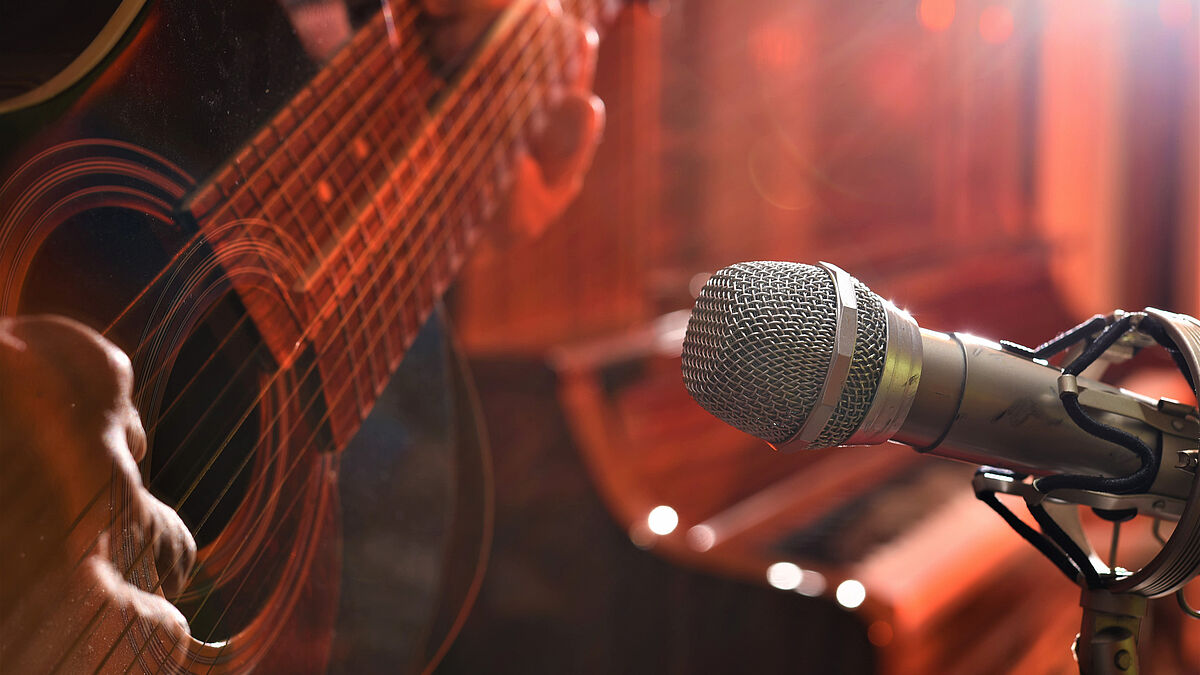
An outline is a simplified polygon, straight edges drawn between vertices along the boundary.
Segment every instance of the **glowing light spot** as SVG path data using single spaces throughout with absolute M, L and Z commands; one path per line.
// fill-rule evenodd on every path
M 939 32 L 948 29 L 953 21 L 955 13 L 955 0 L 921 0 L 918 6 L 918 16 L 923 26 L 930 31 Z
M 1008 8 L 1000 5 L 991 5 L 984 8 L 981 12 L 979 22 L 979 32 L 983 40 L 992 44 L 1001 44 L 1008 40 L 1013 31 L 1014 23 L 1013 15 Z
M 783 590 L 793 590 L 799 585 L 803 577 L 803 571 L 795 564 L 788 562 L 778 562 L 769 566 L 767 570 L 766 575 L 769 584 L 774 587 Z
M 716 543 L 716 534 L 713 528 L 707 525 L 698 525 L 689 529 L 687 536 L 687 542 L 692 549 L 699 552 L 705 552 L 711 549 Z
M 891 643 L 894 636 L 894 632 L 892 626 L 888 623 L 884 621 L 875 621 L 868 627 L 867 634 L 869 641 L 874 645 L 878 647 L 884 647 Z
M 647 525 L 651 532 L 660 536 L 669 534 L 675 530 L 679 523 L 678 515 L 674 509 L 669 506 L 661 505 L 651 510 L 647 518 Z
M 324 203 L 329 203 L 333 198 L 333 189 L 329 182 L 325 180 L 321 180 L 316 185 L 316 193 L 319 200 Z
M 866 595 L 866 590 L 862 583 L 856 580 L 850 579 L 841 583 L 836 590 L 836 600 L 844 607 L 850 609 L 854 609 L 858 607 L 865 601 Z
M 824 575 L 818 572 L 811 570 L 802 570 L 802 577 L 799 583 L 794 590 L 795 592 L 808 597 L 817 597 L 823 594 L 827 588 L 827 581 Z
M 689 292 L 693 298 L 697 298 L 713 274 L 706 272 L 694 274 L 690 279 L 688 284 Z

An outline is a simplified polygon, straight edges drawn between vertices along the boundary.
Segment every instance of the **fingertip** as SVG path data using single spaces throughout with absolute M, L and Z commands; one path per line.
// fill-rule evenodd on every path
M 126 438 L 128 449 L 135 462 L 141 462 L 144 458 L 147 451 L 148 443 L 144 429 L 140 416 L 134 407 L 129 406 L 127 414 L 126 431 Z

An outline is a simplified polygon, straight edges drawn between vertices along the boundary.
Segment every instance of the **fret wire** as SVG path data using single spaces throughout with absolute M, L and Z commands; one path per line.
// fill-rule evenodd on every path
M 372 120 L 377 119 L 381 111 L 389 107 L 388 90 L 409 88 L 416 83 L 410 82 L 420 76 L 419 70 L 414 68 L 407 72 L 396 81 L 393 80 L 394 74 L 378 82 L 356 100 L 349 111 L 332 124 L 329 132 L 316 143 L 313 151 L 326 151 L 340 140 L 342 133 L 350 124 L 349 112 L 357 111 L 371 107 L 375 112 L 367 117 Z M 322 168 L 317 172 L 309 184 L 328 179 L 333 168 L 327 160 Z M 380 46 L 372 50 L 372 60 L 387 60 L 389 51 Z M 315 153 L 310 153 L 298 162 L 301 175 L 314 160 Z M 402 58 L 416 54 L 417 47 L 413 45 L 405 49 L 405 53 L 398 55 Z M 365 63 L 362 68 L 368 68 L 370 63 Z M 295 180 L 295 173 L 288 182 Z
M 492 120 L 502 119 L 506 118 L 510 120 L 509 126 L 505 131 L 509 134 L 515 135 L 519 130 L 519 125 L 515 125 L 515 121 L 516 115 L 490 115 L 487 119 Z M 420 289 L 422 280 L 419 278 L 408 284 L 406 290 L 408 294 L 412 294 L 413 289 Z M 428 268 L 434 258 L 432 255 L 424 257 L 416 267 L 423 268 Z M 439 199 L 445 191 L 433 189 L 425 192 L 433 200 Z M 445 228 L 445 232 L 438 239 L 444 241 L 454 233 L 453 228 Z M 402 262 L 408 263 L 404 267 L 413 268 L 413 258 L 418 254 L 414 252 L 408 259 Z M 384 304 L 379 304 L 373 311 L 378 312 L 382 312 L 385 308 Z M 481 152 L 476 152 L 476 157 L 482 158 L 486 157 L 486 151 Z M 512 97 L 506 97 L 505 102 L 512 102 Z M 452 172 L 445 171 L 441 175 L 450 175 Z M 477 109 L 480 115 L 484 114 L 482 110 Z M 460 202 L 464 200 L 456 200 L 456 202 Z M 477 165 L 481 162 L 474 162 Z M 436 253 L 437 248 L 433 249 Z M 424 240 L 428 237 L 422 237 Z M 417 320 L 419 323 L 419 316 Z
M 422 262 L 422 267 L 428 267 L 429 262 L 430 261 L 426 260 Z M 315 369 L 315 364 L 309 371 L 309 376 Z M 373 342 L 377 342 L 379 338 L 378 339 L 378 335 Z M 305 375 L 304 378 L 307 379 L 308 375 Z M 333 406 L 331 406 L 332 411 Z M 341 398 L 340 396 L 337 398 Z
M 327 419 L 338 406 L 346 397 L 350 393 L 349 389 L 352 383 L 346 382 L 339 392 L 338 392 L 329 400 L 329 404 L 327 407 L 327 411 L 323 419 Z M 318 370 L 315 362 L 303 377 L 303 379 L 307 379 L 312 374 Z M 313 401 L 310 401 L 308 406 L 306 406 L 304 411 L 302 411 L 299 417 L 303 417 L 307 410 L 311 405 Z M 372 342 L 377 342 L 382 337 L 382 333 L 377 335 Z M 296 463 L 289 470 L 289 474 L 299 463 L 299 458 Z M 292 426 L 292 430 L 288 432 L 288 438 L 296 428 Z M 309 439 L 306 444 L 311 443 L 314 437 L 310 435 Z M 413 288 L 410 286 L 408 290 L 409 294 L 411 295 Z M 314 435 L 315 433 L 315 429 L 319 427 L 320 423 L 314 426 Z M 423 265 L 424 266 L 428 264 L 427 260 Z M 480 155 L 476 152 L 476 156 Z M 283 444 L 281 440 L 281 447 Z M 273 459 L 268 461 L 274 461 Z
M 296 126 L 281 143 L 281 147 L 287 147 L 289 143 L 307 124 L 315 116 L 325 113 L 334 102 L 334 97 L 324 97 L 315 104 L 312 109 L 298 116 Z M 362 48 L 362 44 L 372 37 L 372 31 L 378 32 L 382 24 L 382 17 L 377 17 L 355 35 L 350 44 L 339 52 L 338 56 L 356 51 Z M 391 49 L 386 41 L 376 39 L 360 58 L 354 69 L 365 68 L 376 55 L 385 53 Z M 314 98 L 311 85 L 306 87 L 285 107 L 295 113 L 296 109 L 304 106 L 296 104 L 303 99 Z M 410 28 L 414 23 L 420 11 L 414 7 L 405 13 L 401 20 L 404 28 Z M 282 188 L 287 189 L 296 176 L 294 172 Z M 355 101 L 355 106 L 368 105 L 368 101 Z M 318 73 L 318 77 L 330 71 L 328 66 Z M 407 51 L 416 51 L 417 45 L 406 46 Z M 317 143 L 328 141 L 327 137 L 317 139 Z M 297 162 L 297 170 L 303 169 L 302 162 Z M 244 184 L 238 190 L 246 189 Z M 339 83 L 336 88 L 345 83 Z
M 336 248 L 340 242 L 343 234 L 341 231 L 342 223 L 337 223 L 335 227 L 331 225 L 330 235 L 325 240 L 328 246 Z M 393 101 L 384 99 L 377 107 L 377 111 L 367 118 L 373 121 L 378 121 L 392 106 Z M 312 263 L 318 270 L 322 265 L 322 259 L 333 251 L 322 251 L 322 245 L 318 244 L 313 247 L 316 256 Z M 389 88 L 406 86 L 404 81 L 400 83 L 382 82 L 376 91 L 385 93 Z M 326 179 L 326 174 L 333 170 L 332 166 L 328 165 L 317 176 L 317 181 Z M 301 230 L 305 230 L 304 223 L 299 222 L 299 214 L 290 221 L 294 224 L 298 223 Z M 417 77 L 417 69 L 412 69 L 412 75 L 403 79 L 413 79 Z M 374 97 L 363 97 L 364 102 L 369 102 Z M 397 126 L 397 141 L 399 132 L 403 130 Z M 311 153 L 306 160 L 312 160 Z M 361 178 L 362 174 L 360 171 L 357 175 Z M 308 194 L 312 194 L 312 190 L 307 190 Z M 355 227 L 352 222 L 348 227 Z M 374 124 L 368 124 L 370 129 Z M 348 209 L 352 212 L 356 209 Z
M 410 227 L 410 231 L 400 233 L 401 236 L 407 240 L 411 240 L 415 234 L 419 245 L 424 239 L 423 233 L 419 234 L 411 230 L 422 226 L 420 219 L 412 219 Z M 453 106 L 457 99 L 461 97 L 461 92 L 467 88 L 463 87 L 450 95 L 445 102 L 448 107 Z M 426 164 L 426 168 L 421 172 L 423 175 L 418 177 L 415 182 L 419 185 L 424 183 L 429 173 L 431 162 Z M 422 186 L 422 189 L 417 191 L 418 194 L 427 192 L 431 189 L 427 186 Z M 474 105 L 472 112 L 478 111 L 478 105 Z M 390 227 L 384 227 L 385 231 L 393 229 Z M 397 206 L 403 208 L 406 204 L 401 204 Z M 439 119 L 443 116 L 439 115 L 434 119 Z M 476 97 L 475 100 L 486 97 Z M 428 136 L 422 136 L 423 141 Z M 419 140 L 418 145 L 423 144 Z
M 422 265 L 425 267 L 429 266 L 428 265 L 428 261 L 427 261 Z M 310 369 L 309 373 L 311 374 L 315 368 L 315 365 L 313 369 Z M 375 341 L 378 341 L 378 337 L 377 337 Z M 307 378 L 307 375 L 304 377 Z M 311 406 L 311 402 L 310 400 L 310 404 Z
M 267 211 L 274 208 L 279 200 L 283 200 L 293 215 L 293 223 L 300 217 L 291 200 L 291 185 L 299 175 L 304 175 L 305 171 L 309 170 L 313 155 L 309 152 L 303 160 L 297 161 L 294 151 L 296 138 L 309 141 L 312 147 L 324 150 L 324 141 L 328 141 L 329 137 L 312 138 L 312 114 L 295 127 L 289 137 L 273 155 L 271 159 L 265 161 L 257 170 L 259 176 L 267 174 L 267 167 L 277 168 L 277 163 L 283 159 L 290 159 L 293 167 L 289 175 L 273 193 L 273 198 L 259 211 Z M 309 229 L 302 227 L 300 228 L 310 247 L 315 251 L 320 251 L 320 246 Z M 334 102 L 326 101 L 313 110 L 316 115 L 325 115 Z M 250 188 L 260 180 L 248 179 L 235 194 Z M 362 105 L 371 105 L 371 97 L 364 97 L 360 101 Z M 314 204 L 324 213 L 326 209 L 321 204 Z M 338 125 L 330 122 L 330 129 L 335 129 Z M 235 197 L 226 202 L 232 204 Z M 277 115 L 277 120 L 286 118 Z M 290 108 L 295 108 L 295 104 L 290 104 Z M 218 206 L 218 211 L 225 208 Z M 273 123 L 268 128 L 274 127 Z
M 400 294 L 411 297 L 416 296 L 426 289 L 423 283 L 424 279 L 419 275 L 408 274 L 411 280 Z M 419 265 L 420 268 L 428 268 L 431 259 L 425 258 Z M 398 267 L 408 268 L 411 272 L 412 268 L 411 261 L 414 254 L 410 254 L 408 262 L 411 264 L 400 266 Z M 414 330 L 421 317 L 417 316 L 410 319 L 414 326 Z M 384 307 L 381 304 L 374 309 L 375 312 L 383 311 Z M 406 336 L 405 340 L 411 340 L 414 336 Z M 377 336 L 373 343 L 377 343 L 381 336 Z M 413 303 L 407 303 L 405 307 L 411 307 Z M 409 319 L 408 313 L 404 313 L 405 318 Z M 375 275 L 373 281 L 377 280 L 379 275 Z M 427 238 L 423 232 L 421 239 Z M 331 414 L 336 404 L 336 402 L 331 408 Z M 366 299 L 367 298 L 361 298 L 360 303 Z M 428 192 L 424 194 L 432 194 Z M 343 396 L 337 398 L 345 398 Z M 338 361 L 342 360 L 339 357 Z
M 291 473 L 299 464 L 299 458 L 297 462 L 293 463 L 292 467 L 289 468 L 284 478 L 290 477 Z M 307 413 L 307 410 L 318 397 L 314 397 L 305 407 L 304 411 L 301 412 L 300 417 Z M 312 373 L 316 371 L 315 363 L 309 370 L 303 378 L 306 380 Z M 342 394 L 335 398 L 342 398 L 346 392 L 344 388 L 341 393 Z M 309 444 L 313 441 L 313 436 L 310 436 L 308 442 L 305 444 Z M 221 652 L 222 651 L 229 646 L 229 642 L 221 648 Z M 143 648 L 149 643 L 149 639 L 143 643 Z M 126 626 L 126 631 L 132 625 L 132 621 L 130 624 Z M 332 410 L 336 404 L 329 406 L 329 409 Z M 289 506 L 288 510 L 289 514 L 292 507 L 293 506 Z M 297 496 L 297 500 L 293 500 L 293 504 L 299 500 Z M 319 428 L 320 423 L 313 428 Z M 287 436 L 291 436 L 291 431 L 289 431 Z M 219 656 L 220 652 L 219 651 L 217 660 L 219 660 Z M 328 411 L 325 416 L 328 417 Z M 377 335 L 376 341 L 379 339 Z M 272 458 L 271 462 L 275 461 Z M 294 426 L 292 430 L 296 429 Z M 255 564 L 258 563 L 256 559 Z M 224 613 L 223 611 L 222 616 L 223 618 Z M 302 454 L 301 457 L 305 455 Z M 154 635 L 152 633 L 151 637 Z M 274 424 L 274 421 L 271 423 Z M 139 652 L 140 655 L 140 649 Z M 211 666 L 210 669 L 211 672 Z M 240 551 L 240 546 L 239 549 Z M 189 666 L 190 668 L 190 663 Z
M 375 218 L 377 225 L 371 229 L 375 232 L 384 231 L 384 215 L 378 207 L 378 199 L 374 196 L 384 193 L 375 177 L 374 172 L 369 169 L 364 173 L 368 193 L 371 197 L 364 211 L 366 218 Z M 372 375 L 373 394 L 377 396 L 385 385 L 393 365 L 393 351 L 390 339 L 384 339 L 384 354 L 377 356 L 375 349 L 367 350 L 371 359 L 383 358 L 384 362 Z M 365 228 L 361 226 L 357 229 L 362 248 L 359 255 L 365 256 L 370 247 L 370 241 Z M 362 310 L 362 303 L 358 303 L 360 318 L 365 326 L 369 325 L 369 318 Z M 380 331 L 388 334 L 387 323 L 380 318 Z M 367 124 L 364 136 L 373 132 L 374 128 Z M 394 261 L 387 259 L 382 262 L 386 266 L 394 265 Z M 370 289 L 359 288 L 359 292 L 364 294 L 369 293 Z

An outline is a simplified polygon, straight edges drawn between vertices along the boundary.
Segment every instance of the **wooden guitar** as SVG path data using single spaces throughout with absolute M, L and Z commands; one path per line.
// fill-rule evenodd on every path
M 579 76 L 593 30 L 617 11 L 612 2 L 520 0 L 504 12 L 460 65 L 448 70 L 426 56 L 421 11 L 402 2 L 348 3 L 343 16 L 355 29 L 347 42 L 322 64 L 305 55 L 283 3 L 267 0 L 204 3 L 115 0 L 75 8 L 79 22 L 66 24 L 45 6 L 11 10 L 1 30 L 12 50 L 0 83 L 0 223 L 0 315 L 60 313 L 94 327 L 131 355 L 138 405 L 150 445 L 141 472 L 148 489 L 181 514 L 200 546 L 195 573 L 176 603 L 188 618 L 192 635 L 183 666 L 168 661 L 151 628 L 131 620 L 121 636 L 146 672 L 321 671 L 328 664 L 338 603 L 339 547 L 338 478 L 342 455 L 485 227 L 493 221 L 513 180 L 513 162 L 531 129 L 543 124 L 547 102 Z M 132 584 L 157 593 L 160 579 L 144 541 L 124 540 L 109 553 Z M 62 36 L 38 59 L 38 30 L 53 22 Z M 28 29 L 14 29 L 26 14 L 36 19 Z

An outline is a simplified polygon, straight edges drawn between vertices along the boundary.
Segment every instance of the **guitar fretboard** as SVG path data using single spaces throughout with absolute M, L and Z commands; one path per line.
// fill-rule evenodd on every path
M 507 188 L 514 145 L 550 92 L 570 71 L 578 51 L 577 36 L 545 3 L 525 2 L 507 12 L 471 62 L 446 86 L 433 75 L 414 25 L 416 10 L 397 8 L 370 21 L 273 120 L 187 202 L 186 207 L 218 255 L 277 360 L 286 364 L 301 343 L 311 345 L 318 357 L 336 443 L 341 448 L 357 428 L 461 264 L 481 225 L 491 219 Z M 575 2 L 573 14 L 596 20 L 600 6 Z

